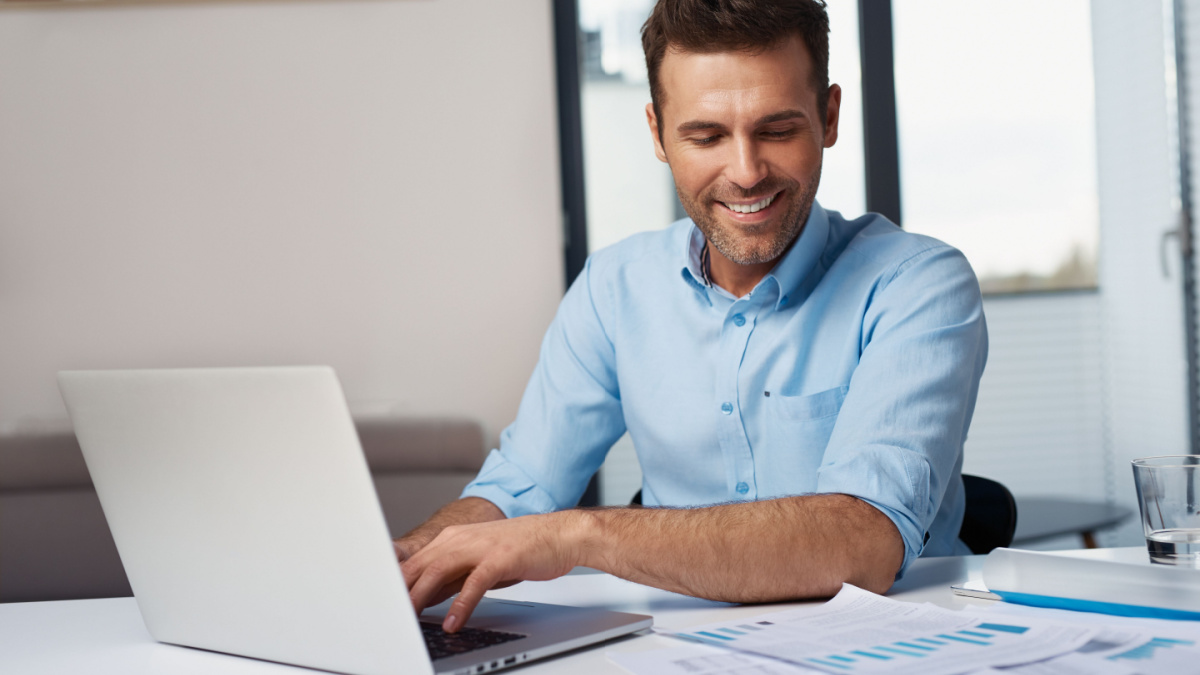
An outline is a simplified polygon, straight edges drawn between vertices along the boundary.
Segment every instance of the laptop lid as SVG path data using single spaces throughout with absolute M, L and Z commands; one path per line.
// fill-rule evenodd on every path
M 355 674 L 433 673 L 358 439 L 337 378 L 329 367 L 61 372 L 59 384 L 103 508 L 148 630 L 158 641 Z

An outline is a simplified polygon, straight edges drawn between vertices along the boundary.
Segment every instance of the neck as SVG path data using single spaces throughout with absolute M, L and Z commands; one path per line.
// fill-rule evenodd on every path
M 750 265 L 742 265 L 728 259 L 707 241 L 706 246 L 708 253 L 710 280 L 739 299 L 752 291 L 763 278 L 771 271 L 778 259 Z

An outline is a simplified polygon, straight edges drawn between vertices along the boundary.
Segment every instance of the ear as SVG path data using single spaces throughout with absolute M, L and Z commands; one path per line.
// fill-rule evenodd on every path
M 668 162 L 666 153 L 660 136 L 657 117 L 655 113 L 653 103 L 648 103 L 645 109 L 647 120 L 654 145 L 655 154 L 659 161 L 666 163 Z
M 842 91 L 839 85 L 834 84 L 829 87 L 827 108 L 825 116 L 825 124 L 824 147 L 828 148 L 833 146 L 837 140 L 841 98 Z

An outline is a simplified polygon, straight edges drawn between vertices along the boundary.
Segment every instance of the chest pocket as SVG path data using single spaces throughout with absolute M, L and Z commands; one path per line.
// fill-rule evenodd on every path
M 810 420 L 835 419 L 841 408 L 848 390 L 847 386 L 843 386 L 806 396 L 776 396 L 774 402 L 781 415 L 784 419 L 799 421 Z
M 844 386 L 809 395 L 801 396 L 785 396 L 774 394 L 765 401 L 772 410 L 763 417 L 761 456 L 769 462 L 769 468 L 758 474 L 760 496 L 798 494 L 815 491 L 817 474 L 849 388 Z

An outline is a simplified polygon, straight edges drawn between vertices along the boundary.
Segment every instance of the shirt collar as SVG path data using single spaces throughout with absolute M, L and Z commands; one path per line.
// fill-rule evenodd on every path
M 814 200 L 807 222 L 797 240 L 763 281 L 773 278 L 778 286 L 778 295 L 776 299 L 776 310 L 790 303 L 790 297 L 817 266 L 827 243 L 830 227 L 826 211 Z
M 760 284 L 772 279 L 777 286 L 776 309 L 781 308 L 790 302 L 788 296 L 805 280 L 817 265 L 826 245 L 829 231 L 829 220 L 826 212 L 815 200 L 807 221 L 797 240 Z M 705 235 L 693 224 L 685 232 L 684 242 L 685 246 L 682 274 L 684 279 L 699 290 L 705 290 L 711 286 L 701 266 L 701 256 L 705 243 Z
M 684 230 L 684 266 L 682 272 L 684 279 L 693 285 L 702 289 L 711 286 L 702 267 L 702 254 L 705 243 L 705 236 L 693 222 L 689 227 Z

